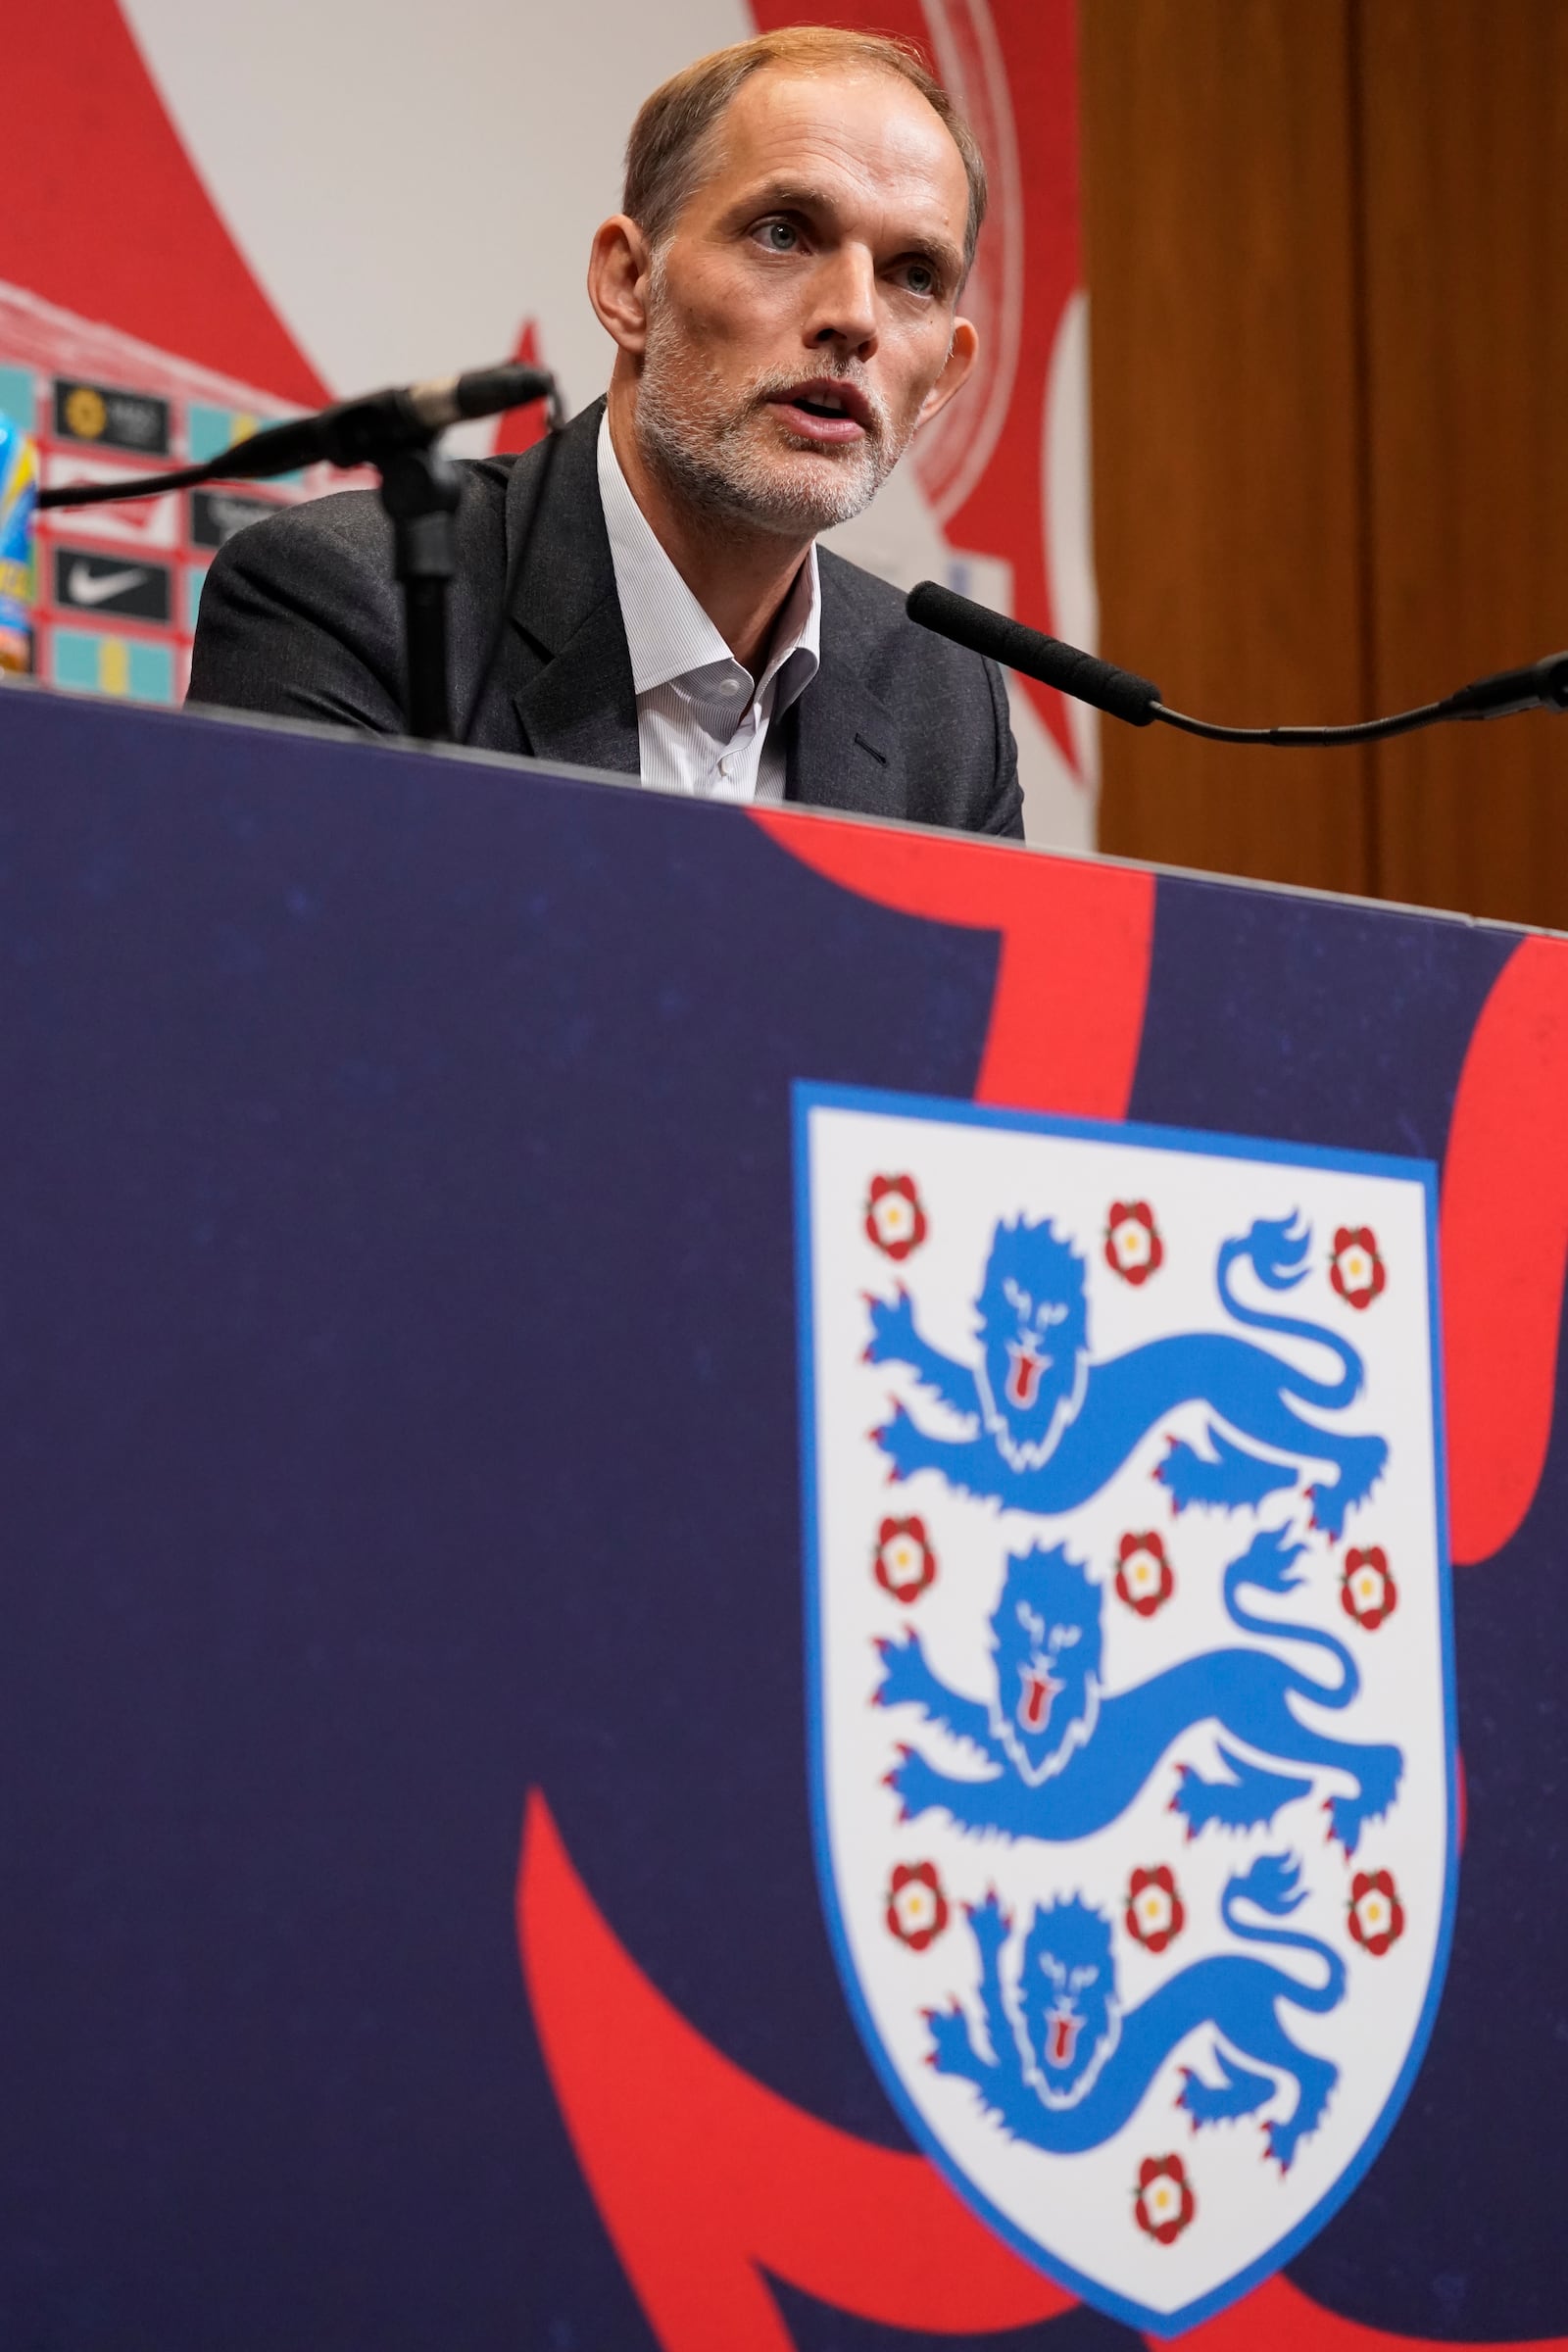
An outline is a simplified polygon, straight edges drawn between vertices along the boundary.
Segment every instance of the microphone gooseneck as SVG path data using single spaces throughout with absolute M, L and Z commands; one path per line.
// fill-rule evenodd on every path
M 1205 740 L 1281 748 L 1328 748 L 1386 739 L 1438 723 L 1510 715 L 1534 708 L 1568 710 L 1568 653 L 1549 656 L 1532 664 L 1479 679 L 1435 703 L 1381 718 L 1334 726 L 1233 727 L 1189 716 L 1166 706 L 1158 689 L 1150 681 L 929 581 L 909 592 L 906 611 L 920 625 L 1122 720 L 1142 727 L 1157 721 Z

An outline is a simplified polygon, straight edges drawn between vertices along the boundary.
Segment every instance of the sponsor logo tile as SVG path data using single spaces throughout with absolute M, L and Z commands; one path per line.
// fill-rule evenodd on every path
M 223 490 L 209 489 L 190 492 L 190 540 L 195 547 L 216 550 L 247 525 L 278 511 L 274 502 Z
M 137 702 L 169 705 L 174 701 L 174 650 L 169 643 L 129 638 L 100 631 L 57 626 L 51 633 L 51 674 L 55 685 Z
M 146 393 L 71 377 L 55 378 L 53 393 L 53 427 L 56 438 L 75 443 L 122 449 L 148 456 L 167 456 L 171 449 L 171 407 L 168 401 Z
M 172 606 L 172 574 L 166 564 L 57 545 L 53 551 L 54 604 L 60 608 L 101 612 L 166 624 L 171 620 Z

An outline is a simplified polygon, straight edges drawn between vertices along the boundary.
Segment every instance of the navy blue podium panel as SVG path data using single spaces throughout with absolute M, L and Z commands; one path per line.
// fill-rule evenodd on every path
M 1071 2352 L 1174 2333 L 1204 2347 L 1568 2343 L 1562 2133 L 1568 2109 L 1568 1623 L 1558 1559 L 1568 1462 L 1556 1366 L 1568 1222 L 1568 945 L 1511 930 L 798 812 L 729 810 L 504 761 L 0 692 L 0 1331 L 6 1920 L 0 2345 L 29 2352 L 844 2352 L 954 2344 Z M 1182 1688 L 1222 1645 L 1246 1663 L 1156 1740 L 1123 1811 L 1104 1792 L 1137 1691 Z M 1188 2004 L 1112 2119 L 1110 2092 L 1182 1986 Z

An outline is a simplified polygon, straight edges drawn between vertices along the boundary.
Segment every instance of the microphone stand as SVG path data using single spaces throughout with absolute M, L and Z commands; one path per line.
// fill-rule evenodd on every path
M 456 568 L 454 520 L 462 496 L 461 479 L 452 462 L 435 446 L 433 438 L 384 456 L 368 455 L 380 474 L 380 501 L 394 527 L 395 575 L 402 588 L 405 624 L 405 712 L 408 735 L 423 741 L 450 742 L 453 738 L 449 683 L 447 620 L 448 592 Z

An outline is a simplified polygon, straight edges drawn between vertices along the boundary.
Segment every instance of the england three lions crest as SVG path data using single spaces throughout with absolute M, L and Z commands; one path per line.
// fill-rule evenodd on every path
M 1452 1657 L 1441 1487 L 1431 1170 L 1417 1163 L 803 1087 L 797 1124 L 813 1810 L 822 1895 L 850 2000 L 874 2061 L 906 2125 L 963 2196 L 1012 2244 L 1108 2314 L 1163 2335 L 1195 2326 L 1281 2267 L 1351 2192 L 1393 2125 L 1424 2054 L 1446 1959 L 1455 1867 Z

